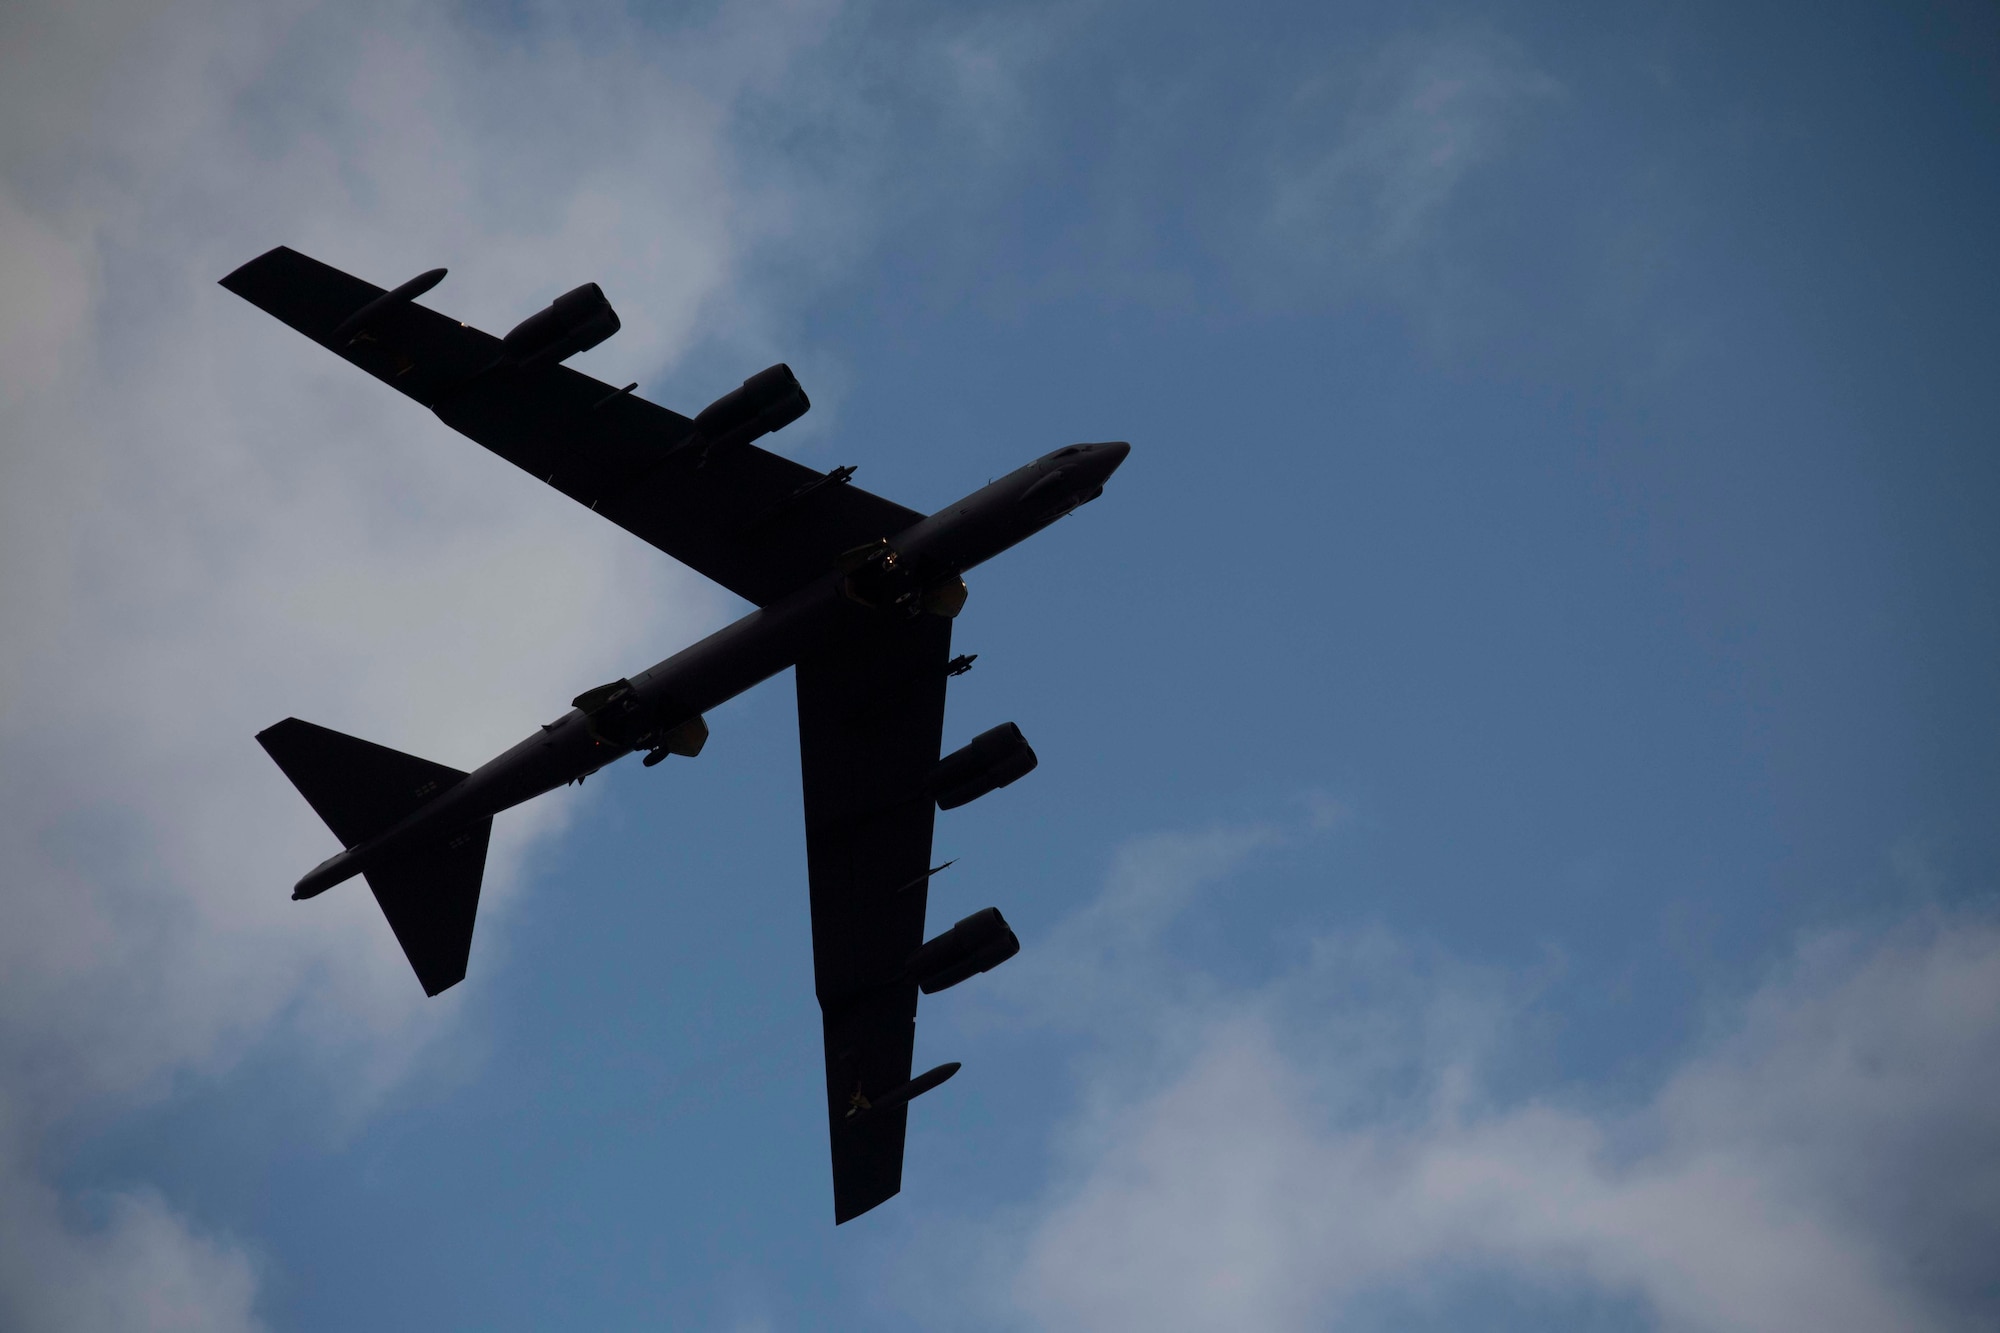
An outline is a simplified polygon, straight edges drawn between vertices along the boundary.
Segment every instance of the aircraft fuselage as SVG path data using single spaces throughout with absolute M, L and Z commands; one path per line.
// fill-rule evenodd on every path
M 589 774 L 632 751 L 668 745 L 676 729 L 780 672 L 841 634 L 845 626 L 885 615 L 955 614 L 964 597 L 959 575 L 1047 526 L 1095 496 L 1130 451 L 1124 443 L 1071 445 L 1038 459 L 870 547 L 859 548 L 820 579 L 744 617 L 632 677 L 581 697 L 602 696 L 592 707 L 577 707 L 467 775 L 391 829 L 332 856 L 297 882 L 292 898 L 309 898 L 387 861 Z

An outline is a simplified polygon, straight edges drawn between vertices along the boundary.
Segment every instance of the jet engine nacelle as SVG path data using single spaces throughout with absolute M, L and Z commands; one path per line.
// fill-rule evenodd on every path
M 1020 942 L 997 908 L 988 907 L 961 920 L 944 933 L 926 942 L 912 957 L 907 969 L 925 994 L 934 994 L 1003 963 L 1020 951 Z
M 980 734 L 963 747 L 940 760 L 933 774 L 932 789 L 939 809 L 954 809 L 1015 781 L 1035 768 L 1039 760 L 1016 724 L 1008 722 Z
M 524 371 L 553 365 L 601 343 L 620 330 L 621 322 L 597 283 L 587 283 L 557 298 L 550 306 L 525 319 L 503 338 L 503 362 Z
M 788 365 L 780 363 L 750 376 L 742 385 L 704 408 L 694 419 L 696 435 L 710 453 L 742 445 L 780 429 L 803 416 L 810 408 L 809 400 Z

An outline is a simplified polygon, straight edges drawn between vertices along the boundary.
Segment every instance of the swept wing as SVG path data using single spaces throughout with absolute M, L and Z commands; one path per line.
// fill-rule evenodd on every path
M 923 515 L 748 443 L 713 452 L 699 446 L 691 419 L 560 364 L 516 374 L 503 368 L 504 341 L 411 300 L 394 302 L 356 331 L 349 322 L 389 292 L 281 245 L 222 279 L 223 286 L 425 406 L 461 433 L 751 602 L 764 606 L 825 572 L 843 552 L 901 531 Z
M 909 621 L 883 621 L 798 663 L 796 675 L 816 984 L 823 1017 L 836 1222 L 844 1222 L 900 1191 L 907 1106 L 859 1117 L 872 1097 L 905 1084 L 910 1078 L 919 983 L 903 969 L 922 943 L 935 810 L 929 782 L 940 752 L 952 622 L 926 615 Z

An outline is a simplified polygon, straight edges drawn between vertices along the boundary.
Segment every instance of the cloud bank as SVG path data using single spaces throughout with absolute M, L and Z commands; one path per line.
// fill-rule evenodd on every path
M 1215 882 L 1276 834 L 1259 828 L 1155 839 L 1127 848 L 1102 899 L 1054 934 L 1048 964 L 1009 995 L 1042 994 L 1026 1021 L 1059 1011 L 1100 1015 L 1099 1048 L 1084 1061 L 1079 1114 L 1065 1132 L 1053 1175 L 1062 1184 L 976 1248 L 1013 1257 L 993 1276 L 992 1301 L 1044 1329 L 1462 1327 L 1469 1318 L 1533 1327 L 1589 1309 L 1620 1324 L 1676 1330 L 1952 1330 L 1988 1327 L 2000 1309 L 1989 1264 L 2000 1230 L 2000 928 L 1984 917 L 1922 917 L 1885 932 L 1817 935 L 1750 995 L 1719 1010 L 1712 1034 L 1636 1102 L 1582 1086 L 1503 1095 L 1491 1074 L 1517 1052 L 1534 1001 L 1520 987 L 1378 933 L 1321 938 L 1301 966 L 1249 992 L 1221 986 L 1173 959 L 1160 934 L 1201 884 Z
M 958 140 L 1007 97 L 1009 56 L 982 29 L 933 24 L 885 43 L 817 0 L 721 7 L 690 18 L 651 18 L 618 4 L 515 7 L 488 15 L 389 0 L 352 5 L 192 0 L 166 5 L 13 5 L 0 14 L 0 617 L 0 857 L 9 913 L 0 966 L 0 1324 L 45 1329 L 254 1325 L 257 1269 L 244 1242 L 208 1232 L 147 1185 L 77 1197 L 58 1185 L 62 1138 L 279 1042 L 324 1089 L 326 1122 L 301 1134 L 342 1133 L 429 1054 L 478 998 L 460 990 L 427 1004 L 365 891 L 291 904 L 287 887 L 334 846 L 254 743 L 254 733 L 289 713 L 460 767 L 477 763 L 560 711 L 577 691 L 677 648 L 727 614 L 718 592 L 578 507 L 550 503 L 542 489 L 215 285 L 233 267 L 281 242 L 386 285 L 443 262 L 453 273 L 427 302 L 489 329 L 504 329 L 581 280 L 601 281 L 622 315 L 622 334 L 580 361 L 606 380 L 654 382 L 697 354 L 735 371 L 776 358 L 801 300 L 856 254 L 886 196 L 904 212 L 979 169 Z M 490 975 L 505 961 L 507 901 L 526 846 L 562 827 L 571 795 L 514 811 L 497 825 L 473 967 Z M 786 444 L 809 441 L 837 411 L 839 367 L 817 413 Z
M 756 342 L 760 306 L 740 282 L 745 256 L 789 224 L 783 186 L 740 187 L 729 133 L 737 100 L 771 81 L 818 31 L 810 8 L 667 35 L 643 30 L 616 11 L 531 15 L 513 32 L 477 32 L 430 5 L 12 5 L 0 24 L 0 394 L 0 617 L 0 862 L 10 914 L 0 961 L 0 1325 L 41 1328 L 251 1327 L 255 1269 L 234 1241 L 205 1234 L 149 1189 L 67 1200 L 34 1165 L 51 1129 L 160 1094 L 174 1078 L 217 1071 L 280 1032 L 350 1113 L 396 1080 L 470 1001 L 425 1002 L 365 891 L 294 905 L 286 887 L 334 846 L 254 744 L 254 732 L 291 713 L 453 764 L 470 767 L 557 712 L 578 689 L 661 655 L 720 615 L 715 594 L 608 525 L 565 506 L 215 285 L 218 276 L 281 242 L 386 284 L 443 261 L 454 269 L 437 306 L 501 329 L 580 280 L 601 280 L 625 316 L 625 333 L 587 361 L 609 379 L 654 377 L 703 336 Z M 500 822 L 474 966 L 498 966 L 507 897 L 523 845 L 561 825 L 565 806 L 547 800 Z

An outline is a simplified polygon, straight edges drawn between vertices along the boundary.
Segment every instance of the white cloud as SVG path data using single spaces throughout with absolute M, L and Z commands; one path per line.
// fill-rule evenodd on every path
M 1984 919 L 1922 919 L 1883 936 L 1823 936 L 1806 944 L 1642 1103 L 1608 1110 L 1590 1087 L 1557 1088 L 1524 1100 L 1497 1097 L 1481 1072 L 1500 1061 L 1526 1002 L 1519 984 L 1435 959 L 1377 932 L 1320 941 L 1307 964 L 1253 991 L 1228 990 L 1172 963 L 1158 933 L 1195 885 L 1227 873 L 1268 831 L 1151 840 L 1124 856 L 1103 898 L 1075 918 L 1110 945 L 1034 979 L 1054 1009 L 1128 991 L 1128 1001 L 1103 1010 L 1108 1051 L 1085 1065 L 1079 1119 L 1060 1134 L 1055 1191 L 979 1244 L 1007 1259 L 994 1298 L 1044 1329 L 1359 1328 L 1408 1324 L 1411 1309 L 1444 1310 L 1446 1325 L 1471 1317 L 1451 1300 L 1474 1278 L 1538 1296 L 1627 1303 L 1660 1327 L 1677 1330 L 1950 1330 L 1987 1326 L 1994 1314 L 1990 1260 L 2000 1234 L 2000 930 Z
M 142 1183 L 86 1206 L 38 1176 L 51 1128 L 161 1095 L 177 1079 L 224 1071 L 255 1043 L 279 1040 L 326 1083 L 327 1134 L 350 1122 L 445 1037 L 501 961 L 509 892 L 524 845 L 561 827 L 573 796 L 549 796 L 499 821 L 470 984 L 427 1003 L 365 890 L 356 884 L 301 906 L 287 889 L 333 842 L 253 742 L 254 732 L 290 713 L 458 766 L 476 764 L 561 710 L 574 693 L 679 648 L 725 612 L 718 593 L 634 539 L 538 486 L 215 285 L 233 267 L 281 242 L 384 284 L 443 263 L 452 275 L 426 302 L 500 330 L 582 280 L 602 282 L 625 328 L 582 365 L 612 382 L 655 379 L 697 348 L 732 366 L 815 356 L 784 332 L 796 300 L 854 256 L 886 194 L 934 188 L 892 151 L 899 123 L 971 124 L 1004 82 L 947 23 L 891 51 L 826 0 L 727 5 L 690 20 L 651 20 L 620 4 L 512 8 L 478 29 L 459 11 L 403 1 L 104 3 L 0 8 L 0 799 L 0 865 L 9 925 L 0 935 L 0 1159 L 0 1323 L 43 1327 L 247 1327 L 255 1301 L 254 1268 Z M 831 394 L 787 442 L 824 430 Z M 71 1275 L 103 1300 L 54 1290 Z M 908 106 L 903 71 L 927 72 Z
M 252 1044 L 282 1030 L 350 1113 L 394 1080 L 474 1002 L 467 987 L 426 1003 L 366 892 L 356 885 L 301 906 L 288 885 L 334 845 L 254 743 L 254 732 L 290 713 L 465 767 L 561 712 L 573 693 L 677 649 L 723 610 L 712 591 L 624 533 L 547 492 L 214 284 L 229 269 L 282 241 L 384 284 L 442 262 L 453 270 L 435 305 L 502 329 L 579 280 L 601 280 L 625 319 L 624 333 L 585 362 L 615 381 L 654 375 L 718 325 L 740 340 L 760 322 L 743 264 L 794 203 L 781 188 L 740 189 L 730 120 L 744 91 L 778 78 L 816 31 L 794 11 L 727 12 L 711 27 L 650 34 L 617 11 L 527 15 L 519 32 L 471 32 L 430 5 L 12 5 L 0 25 L 0 696 L 0 861 L 9 917 L 0 945 L 0 1252 L 0 1324 L 39 1327 L 248 1327 L 256 1283 L 244 1258 L 140 1186 L 91 1210 L 54 1192 L 30 1169 L 48 1126 L 158 1093 L 176 1076 L 224 1069 Z M 491 976 L 521 846 L 561 825 L 567 805 L 552 797 L 501 820 L 472 976 Z
M 64 1201 L 39 1181 L 13 1174 L 11 1152 L 0 1160 L 0 1243 L 0 1325 L 46 1333 L 99 1333 L 103 1330 L 154 1330 L 193 1333 L 244 1333 L 261 1327 L 253 1312 L 256 1284 L 255 1263 L 238 1244 L 204 1234 L 174 1212 L 156 1192 L 143 1189 L 80 1201 Z M 81 1210 L 95 1214 L 94 1226 L 67 1226 L 67 1217 Z
M 59 377 L 65 358 L 82 334 L 89 307 L 90 257 L 83 246 L 8 197 L 0 197 L 0 338 L 0 364 L 8 368 L 0 386 L 9 401 L 48 387 Z
M 332 1001 L 342 1022 L 389 1032 L 435 1021 L 407 992 L 393 945 L 366 914 L 290 906 L 283 885 L 326 851 L 326 837 L 272 773 L 250 736 L 292 710 L 462 765 L 546 719 L 578 688 L 684 638 L 714 607 L 661 559 L 587 514 L 573 513 L 213 284 L 228 268 L 283 239 L 385 280 L 447 256 L 461 276 L 439 299 L 501 320 L 546 298 L 551 274 L 604 276 L 640 326 L 615 355 L 643 369 L 680 350 L 697 305 L 730 277 L 729 197 L 700 166 L 718 153 L 713 124 L 687 129 L 670 115 L 676 92 L 609 107 L 652 129 L 588 155 L 497 139 L 404 102 L 499 99 L 467 36 L 390 6 L 345 26 L 312 9 L 149 13 L 144 6 L 37 49 L 10 48 L 13 63 L 71 68 L 74 87 L 38 106 L 6 187 L 10 219 L 35 206 L 62 245 L 8 249 L 19 267 L 48 273 L 42 302 L 9 305 L 10 341 L 47 329 L 83 345 L 23 383 L 8 417 L 6 607 L 7 814 L 13 898 L 37 929 L 8 934 L 8 1046 L 34 1046 L 70 1092 L 126 1089 L 262 1025 L 300 990 Z M 268 64 L 309 36 L 311 60 L 294 57 L 295 102 L 319 104 L 308 125 L 281 127 L 257 116 Z M 468 206 L 491 175 L 530 178 L 566 205 L 523 223 Z M 496 73 L 512 95 L 553 94 L 524 56 Z M 617 155 L 682 170 L 634 174 L 616 195 L 598 194 Z M 70 106 L 104 138 L 43 131 Z M 623 245 L 650 219 L 654 248 Z M 546 77 L 567 82 L 577 71 L 557 59 Z

